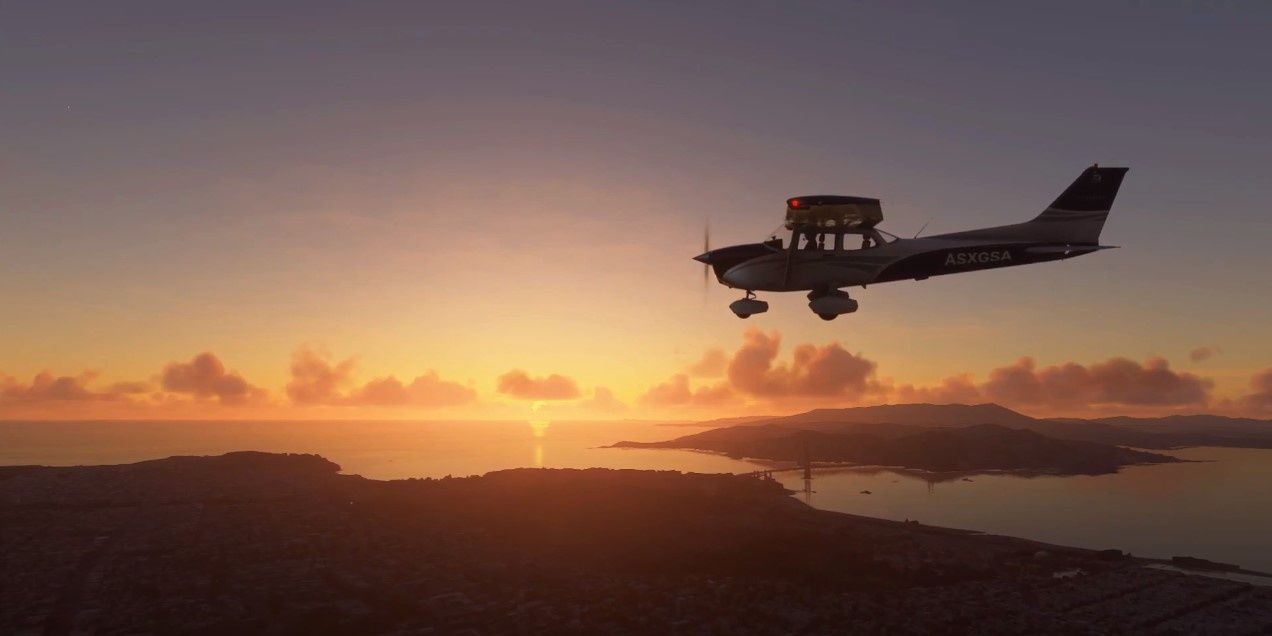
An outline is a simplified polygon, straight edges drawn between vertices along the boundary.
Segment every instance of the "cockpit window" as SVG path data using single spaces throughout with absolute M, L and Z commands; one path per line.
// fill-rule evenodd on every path
M 870 249 L 894 242 L 900 238 L 889 233 L 880 231 L 874 228 L 864 228 L 854 232 L 823 233 L 806 231 L 793 233 L 793 238 L 796 250 L 825 251 L 853 251 L 861 249 Z M 773 238 L 765 245 L 772 245 L 780 249 L 782 244 L 780 239 Z
M 872 228 L 862 233 L 860 245 L 861 249 L 868 249 L 881 246 L 898 240 L 897 236 Z

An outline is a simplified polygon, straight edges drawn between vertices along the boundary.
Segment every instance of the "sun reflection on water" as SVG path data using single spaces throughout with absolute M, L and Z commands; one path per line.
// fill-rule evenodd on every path
M 533 437 L 535 438 L 533 463 L 534 467 L 541 468 L 545 467 L 544 456 L 544 446 L 542 440 L 546 435 L 550 422 L 545 420 L 533 420 L 529 422 L 532 432 Z

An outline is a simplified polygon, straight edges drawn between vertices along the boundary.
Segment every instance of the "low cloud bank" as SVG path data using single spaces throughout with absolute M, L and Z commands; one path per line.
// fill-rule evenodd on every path
M 87 402 L 114 401 L 148 391 L 149 385 L 139 382 L 122 382 L 111 385 L 103 391 L 91 390 L 88 385 L 99 375 L 95 372 L 87 371 L 75 376 L 56 376 L 50 372 L 44 371 L 35 375 L 28 384 L 14 377 L 0 373 L 0 404 L 74 403 Z
M 173 362 L 166 365 L 161 372 L 161 388 L 170 393 L 191 396 L 197 399 L 214 399 L 223 404 L 241 404 L 253 400 L 262 400 L 266 394 L 264 390 L 249 383 L 238 374 L 228 370 L 218 357 L 209 352 L 202 352 L 187 362 Z
M 580 397 L 581 393 L 576 381 L 571 378 L 557 374 L 540 377 L 532 377 L 524 371 L 518 369 L 514 369 L 500 376 L 497 381 L 496 392 L 519 399 L 540 401 L 561 400 L 571 400 Z
M 291 366 L 291 379 L 286 387 L 286 393 L 295 404 L 339 406 L 412 406 L 424 408 L 439 408 L 457 406 L 475 402 L 477 398 L 475 390 L 459 383 L 442 379 L 436 371 L 431 370 L 406 383 L 391 375 L 373 379 L 360 386 L 355 386 L 351 378 L 357 363 L 352 358 L 333 363 L 331 355 L 308 348 L 302 348 L 293 354 Z
M 1140 362 L 1118 356 L 1087 365 L 1075 361 L 1041 367 L 1029 356 L 991 370 L 983 381 L 962 372 L 925 387 L 879 379 L 877 363 L 860 353 L 849 352 L 838 341 L 825 344 L 800 343 L 791 348 L 789 360 L 781 360 L 781 333 L 752 329 L 744 332 L 741 345 L 730 354 L 713 348 L 689 368 L 650 388 L 638 399 L 642 405 L 664 407 L 713 407 L 762 403 L 780 404 L 798 401 L 809 406 L 899 402 L 964 403 L 992 402 L 1047 411 L 1078 411 L 1124 407 L 1147 408 L 1204 407 L 1212 403 L 1213 380 L 1196 374 L 1172 369 L 1168 361 L 1157 356 Z M 1242 400 L 1247 408 L 1265 408 L 1263 404 L 1272 404 L 1272 369 L 1254 379 L 1255 392 Z M 723 363 L 724 380 L 696 382 L 692 378 L 711 378 L 707 371 Z

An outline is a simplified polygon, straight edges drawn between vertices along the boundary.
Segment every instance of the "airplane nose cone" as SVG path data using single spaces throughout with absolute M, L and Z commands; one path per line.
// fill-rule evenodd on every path
M 705 252 L 697 256 L 693 257 L 693 260 L 706 264 L 710 264 L 711 256 L 711 252 Z

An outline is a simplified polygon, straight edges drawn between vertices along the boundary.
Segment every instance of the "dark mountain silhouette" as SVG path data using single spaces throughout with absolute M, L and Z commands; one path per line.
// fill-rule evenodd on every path
M 894 466 L 940 472 L 1004 470 L 1064 474 L 1097 474 L 1114 472 L 1125 465 L 1179 461 L 1172 457 L 1088 441 L 1055 439 L 1034 431 L 995 424 L 927 428 L 911 425 L 896 425 L 911 432 L 904 435 L 887 437 L 856 431 L 850 423 L 850 432 L 808 430 L 777 424 L 716 429 L 663 442 L 618 442 L 614 448 L 670 448 L 712 451 L 738 457 L 786 461 L 841 462 Z
M 1054 419 L 1034 418 L 993 403 L 973 405 L 953 404 L 904 404 L 832 409 L 818 409 L 795 415 L 759 420 L 753 424 L 772 424 L 798 429 L 843 433 L 863 433 L 890 438 L 904 437 L 921 429 L 959 427 L 980 424 L 994 424 L 1009 428 L 1031 430 L 1053 438 L 1154 449 L 1168 449 L 1195 446 L 1215 446 L 1272 448 L 1272 421 L 1211 415 L 1179 415 L 1155 418 L 1112 417 L 1097 419 L 1060 418 Z
M 742 425 L 775 419 L 781 416 L 771 415 L 761 415 L 757 416 L 742 416 L 719 418 L 709 420 L 665 422 L 660 424 L 661 426 L 678 427 L 716 428 L 721 427 Z
M 1238 418 L 1206 414 L 1194 414 L 1192 415 L 1176 415 L 1153 418 L 1142 418 L 1122 416 L 1101 418 L 1093 421 L 1139 431 L 1223 441 L 1228 443 L 1220 444 L 1237 446 L 1251 442 L 1272 442 L 1272 420 L 1264 420 L 1249 418 Z
M 318 455 L 304 454 L 278 454 L 250 451 L 239 451 L 213 457 L 178 456 L 123 465 L 54 467 L 22 466 L 0 470 L 0 506 L 24 503 L 23 499 L 56 502 L 100 503 L 114 500 L 121 491 L 138 493 L 138 500 L 148 503 L 164 503 L 189 500 L 224 501 L 247 500 L 261 497 L 265 490 L 276 494 L 302 492 L 313 484 L 339 477 L 340 466 Z
M 1031 430 L 1007 428 L 992 423 L 965 427 L 929 430 L 897 440 L 892 444 L 892 465 L 915 466 L 937 471 L 965 471 L 989 469 L 1033 471 L 1040 470 L 1070 474 L 1093 474 L 1113 472 L 1125 465 L 1141 463 L 1162 463 L 1179 461 L 1172 457 L 1087 441 L 1055 439 Z
M 936 404 L 916 403 L 912 404 L 896 404 L 834 409 L 818 409 L 773 420 L 782 423 L 806 425 L 828 423 L 880 423 L 903 424 L 929 427 L 936 426 L 964 426 L 976 424 L 994 424 L 1017 428 L 1036 419 L 992 403 L 972 405 L 958 404 Z

